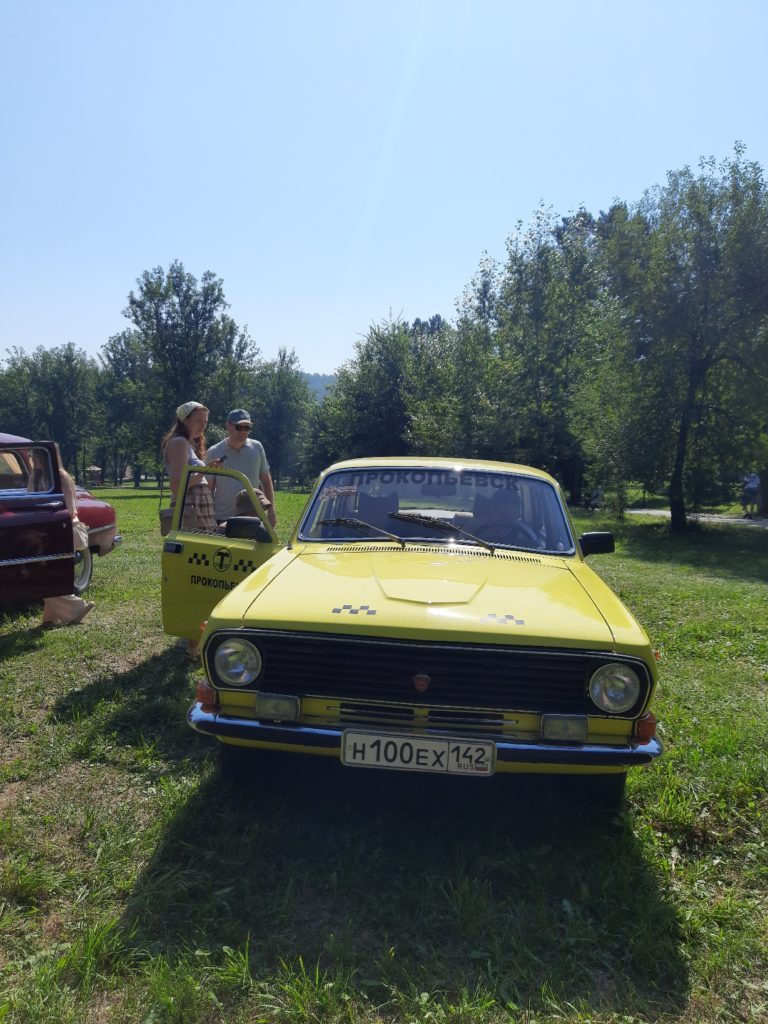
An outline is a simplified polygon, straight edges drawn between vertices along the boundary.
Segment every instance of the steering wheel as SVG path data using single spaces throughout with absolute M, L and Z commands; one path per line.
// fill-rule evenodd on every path
M 521 521 L 500 521 L 483 524 L 476 532 L 477 536 L 491 543 L 505 544 L 536 548 L 542 547 L 541 540 L 529 525 Z

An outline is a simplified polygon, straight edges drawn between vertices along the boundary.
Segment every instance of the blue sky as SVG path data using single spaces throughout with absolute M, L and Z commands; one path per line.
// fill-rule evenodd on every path
M 391 317 L 451 317 L 484 252 L 503 260 L 507 236 L 542 203 L 563 215 L 583 204 L 595 214 L 617 197 L 634 202 L 669 171 L 709 155 L 725 160 L 741 139 L 750 158 L 768 167 L 768 4 L 765 0 L 608 2 L 561 0 L 414 0 L 297 2 L 137 0 L 3 0 L 0 11 L 0 359 L 11 346 L 29 350 L 72 342 L 95 356 L 109 337 L 129 326 L 121 311 L 141 271 L 179 259 L 198 278 L 208 269 L 221 276 L 233 319 L 246 326 L 267 359 L 282 346 L 294 348 L 307 371 L 334 372 L 372 323 Z

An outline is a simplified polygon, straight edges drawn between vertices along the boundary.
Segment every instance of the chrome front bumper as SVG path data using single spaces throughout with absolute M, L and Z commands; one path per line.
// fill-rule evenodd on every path
M 604 744 L 566 744 L 535 742 L 507 742 L 488 736 L 482 736 L 495 742 L 497 763 L 562 766 L 617 767 L 630 767 L 648 764 L 662 753 L 662 745 L 655 737 L 648 741 L 635 744 L 610 745 Z M 302 747 L 311 750 L 340 752 L 342 732 L 341 728 L 322 728 L 261 722 L 250 719 L 224 715 L 208 709 L 196 701 L 190 708 L 187 718 L 189 725 L 199 732 L 226 740 Z
M 116 529 L 115 523 L 97 527 L 89 527 L 89 547 L 95 548 L 100 556 L 108 554 L 123 543 L 123 537 L 117 532 L 111 539 L 103 536 L 109 531 Z

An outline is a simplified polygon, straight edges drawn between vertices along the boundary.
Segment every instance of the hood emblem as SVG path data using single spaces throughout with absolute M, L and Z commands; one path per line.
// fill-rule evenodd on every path
M 413 676 L 413 682 L 415 690 L 420 693 L 426 692 L 429 688 L 431 681 L 431 677 L 424 673 L 418 673 Z

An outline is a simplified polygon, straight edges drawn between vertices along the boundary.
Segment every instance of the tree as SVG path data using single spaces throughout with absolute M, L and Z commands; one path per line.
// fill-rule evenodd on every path
M 159 456 L 156 441 L 161 425 L 168 415 L 160 416 L 160 397 L 147 350 L 141 335 L 136 330 L 127 330 L 110 338 L 101 354 L 102 368 L 98 378 L 97 393 L 103 416 L 103 429 L 97 457 L 101 466 L 108 466 L 115 484 L 123 480 L 128 464 L 158 467 Z
M 282 475 L 296 472 L 299 444 L 306 431 L 310 407 L 314 401 L 295 352 L 280 347 L 277 359 L 263 363 L 255 377 L 255 396 L 251 403 L 257 435 L 265 446 L 275 486 L 279 485 Z
M 637 403 L 643 411 L 643 422 L 664 439 L 658 445 L 659 475 L 668 478 L 672 529 L 681 531 L 686 525 L 686 472 L 694 444 L 712 434 L 721 436 L 740 422 L 756 423 L 766 386 L 768 283 L 764 271 L 768 258 L 768 203 L 761 167 L 744 159 L 743 147 L 737 146 L 734 158 L 718 166 L 712 159 L 701 161 L 697 175 L 688 168 L 669 174 L 666 186 L 649 191 L 634 211 L 619 203 L 600 219 L 599 231 L 604 241 L 608 283 L 625 308 L 624 322 L 631 337 L 638 374 Z M 636 443 L 648 445 L 647 433 Z
M 54 440 L 59 443 L 64 464 L 80 479 L 87 464 L 87 454 L 96 434 L 97 418 L 95 396 L 97 369 L 95 361 L 71 343 L 52 349 L 37 348 L 31 355 L 19 349 L 11 349 L 2 378 L 2 405 L 6 429 L 21 435 Z
M 408 407 L 408 389 L 412 371 L 412 339 L 408 325 L 402 321 L 392 321 L 379 325 L 373 325 L 364 341 L 357 343 L 355 357 L 340 368 L 312 422 L 312 437 L 305 459 L 306 468 L 316 471 L 335 459 L 374 455 L 403 455 L 410 451 L 409 433 L 411 417 Z
M 444 456 L 461 453 L 458 443 L 459 421 L 457 397 L 457 369 L 460 357 L 457 331 L 439 315 L 435 315 L 425 322 L 417 318 L 410 327 L 412 355 L 412 364 L 407 401 L 407 410 L 410 422 L 407 431 L 410 450 L 417 454 Z
M 224 295 L 223 282 L 210 271 L 204 273 L 199 284 L 194 276 L 186 272 L 181 261 L 173 261 L 166 274 L 160 266 L 144 272 L 137 281 L 138 292 L 130 292 L 124 314 L 131 322 L 143 348 L 153 387 L 153 396 L 163 406 L 162 419 L 167 420 L 172 410 L 182 402 L 194 398 L 209 406 L 213 418 L 223 420 L 230 407 L 227 393 L 223 387 L 222 367 L 226 367 L 230 375 L 255 370 L 258 351 L 245 328 L 241 329 L 225 311 L 228 307 Z M 230 379 L 233 391 L 242 383 Z M 213 391 L 214 405 L 208 394 Z
M 590 334 L 582 342 L 582 353 L 589 366 L 589 371 L 579 374 L 568 411 L 571 432 L 578 441 L 589 471 L 591 488 L 610 488 L 615 494 L 617 515 L 622 518 L 626 505 L 627 485 L 640 465 L 634 457 L 634 443 L 640 429 L 635 398 L 638 375 L 629 344 L 621 329 L 619 303 L 604 296 L 600 316 L 595 318 Z
M 586 368 L 584 356 L 585 342 L 594 328 L 596 283 L 595 274 L 596 252 L 593 217 L 584 210 L 557 222 L 550 212 L 540 208 L 527 231 L 520 230 L 508 240 L 508 259 L 503 271 L 497 315 L 499 323 L 497 345 L 504 372 L 505 421 L 514 428 L 516 437 L 510 437 L 518 461 L 531 463 L 559 476 L 576 498 L 580 493 L 584 456 L 571 428 L 571 402 Z

